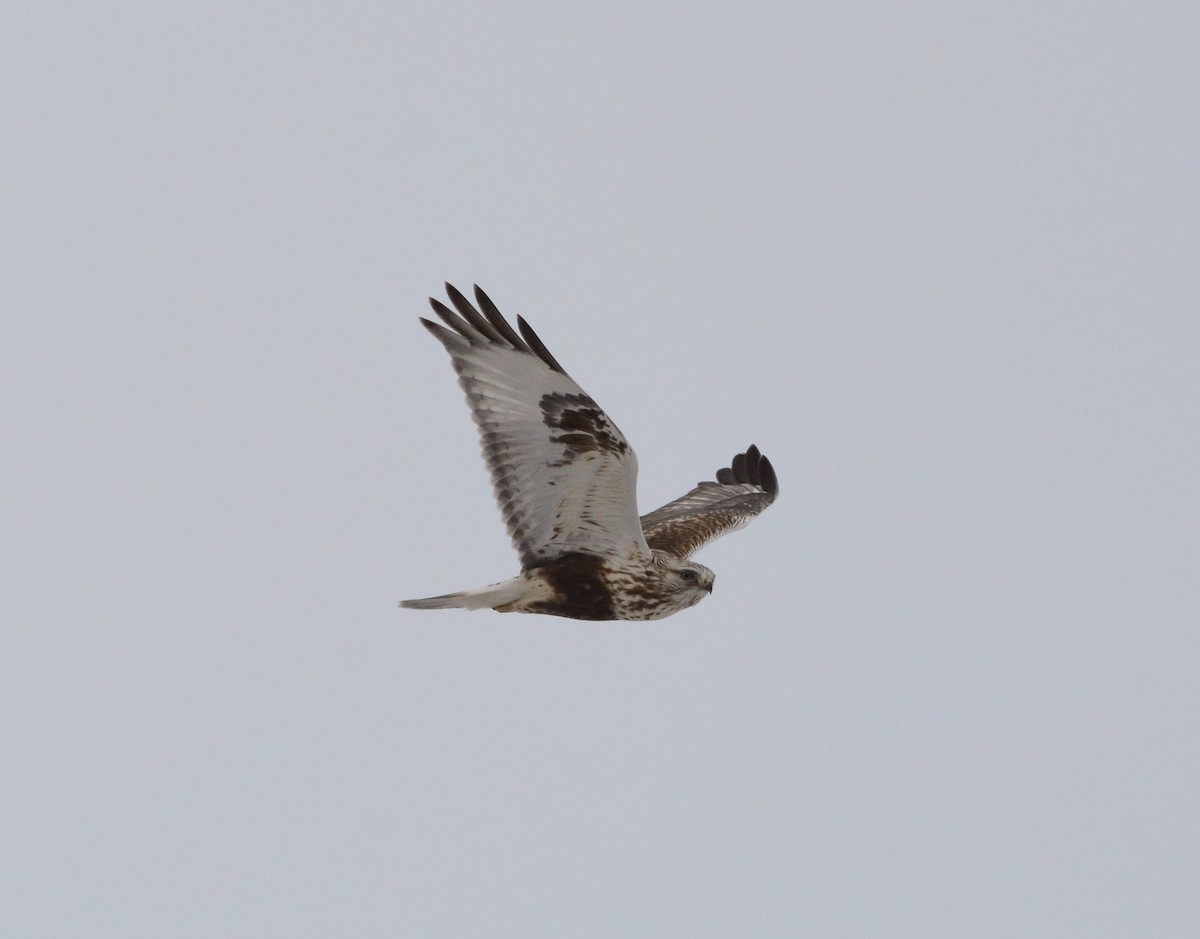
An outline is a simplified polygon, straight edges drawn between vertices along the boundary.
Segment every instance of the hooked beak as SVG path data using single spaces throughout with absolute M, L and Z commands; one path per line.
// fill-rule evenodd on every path
M 706 588 L 707 593 L 712 594 L 714 581 L 709 581 L 705 586 L 704 584 L 705 590 Z

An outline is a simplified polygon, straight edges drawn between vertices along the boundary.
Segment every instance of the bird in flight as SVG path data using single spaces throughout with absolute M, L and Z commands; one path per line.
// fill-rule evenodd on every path
M 517 577 L 485 587 L 428 598 L 401 601 L 401 607 L 420 610 L 459 608 L 547 614 L 585 620 L 656 620 L 692 606 L 712 592 L 714 573 L 689 558 L 710 540 L 745 526 L 775 500 L 780 490 L 773 467 L 754 445 L 733 457 L 731 464 L 681 497 L 639 518 L 636 497 L 637 459 L 622 433 L 595 401 L 575 383 L 521 316 L 515 331 L 488 296 L 475 286 L 476 309 L 456 288 L 445 285 L 454 310 L 434 298 L 429 301 L 443 324 L 420 320 L 449 353 L 479 430 L 495 493 L 523 569 Z

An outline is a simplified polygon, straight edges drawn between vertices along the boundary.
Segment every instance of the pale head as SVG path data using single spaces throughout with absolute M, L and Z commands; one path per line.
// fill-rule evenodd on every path
M 662 609 L 654 618 L 671 614 L 693 606 L 712 592 L 715 575 L 711 569 L 694 561 L 681 559 L 666 552 L 654 551 L 654 562 L 650 569 L 657 572 L 657 590 Z

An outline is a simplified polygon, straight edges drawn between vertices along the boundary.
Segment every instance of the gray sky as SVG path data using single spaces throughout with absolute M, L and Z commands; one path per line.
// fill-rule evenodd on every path
M 1200 593 L 1197 33 L 1195 4 L 508 5 L 385 4 L 192 6 L 24 3 L 3 13 L 2 285 L 3 598 L 0 932 L 15 936 L 1184 936 L 1200 931 L 1198 704 Z M 510 317 L 521 313 L 638 448 L 644 511 L 681 493 L 754 441 L 778 467 L 783 495 L 769 513 L 699 556 L 718 573 L 717 591 L 700 606 L 658 624 L 582 624 L 548 618 L 398 611 L 397 599 L 477 586 L 517 572 L 447 357 L 415 321 L 444 280 L 482 284 Z

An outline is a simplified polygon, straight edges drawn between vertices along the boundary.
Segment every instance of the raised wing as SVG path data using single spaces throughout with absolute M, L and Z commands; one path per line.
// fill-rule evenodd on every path
M 600 407 L 571 379 L 524 320 L 518 316 L 518 335 L 479 286 L 474 287 L 478 310 L 450 284 L 445 287 L 457 313 L 432 297 L 430 303 L 445 326 L 424 319 L 420 321 L 447 348 L 480 431 L 483 451 L 505 521 L 525 570 L 567 552 L 649 558 L 649 552 L 637 514 L 636 495 L 637 460 L 623 435 Z
M 681 558 L 686 558 L 717 537 L 745 526 L 775 500 L 779 491 L 777 477 L 770 462 L 753 444 L 745 453 L 737 454 L 729 467 L 717 470 L 716 481 L 701 482 L 687 494 L 642 517 L 641 522 L 647 543 L 651 548 L 664 551 Z

